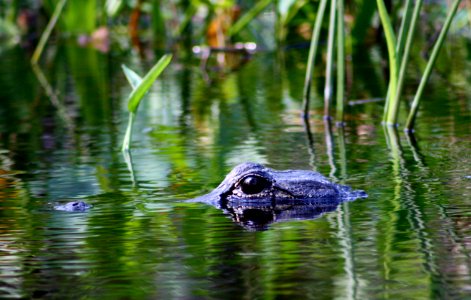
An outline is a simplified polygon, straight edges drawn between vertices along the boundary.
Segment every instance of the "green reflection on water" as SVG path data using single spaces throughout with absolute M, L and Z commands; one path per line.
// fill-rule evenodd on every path
M 1 67 L 16 65 L 11 72 L 0 74 L 0 256 L 0 297 L 99 298 L 178 298 L 344 298 L 348 299 L 383 298 L 461 298 L 469 290 L 469 189 L 470 109 L 469 68 L 462 68 L 451 55 L 442 57 L 428 96 L 429 105 L 422 109 L 416 144 L 401 133 L 386 132 L 378 125 L 383 103 L 372 103 L 349 108 L 346 128 L 326 131 L 321 117 L 313 116 L 310 142 L 300 118 L 302 87 L 307 51 L 285 51 L 282 62 L 272 53 L 259 53 L 236 72 L 223 74 L 209 69 L 209 82 L 195 61 L 186 61 L 170 69 L 152 89 L 142 107 L 136 125 L 136 145 L 132 153 L 135 185 L 119 152 L 119 146 L 125 126 L 125 101 L 129 90 L 118 66 L 123 62 L 131 66 L 139 59 L 131 54 L 122 57 L 64 44 L 42 70 L 71 119 L 72 127 L 68 128 L 30 70 L 24 53 L 18 49 L 2 52 Z M 212 190 L 235 164 L 249 160 L 260 162 L 279 169 L 314 168 L 338 181 L 367 191 L 369 198 L 347 203 L 315 220 L 274 223 L 265 232 L 246 231 L 215 207 L 182 201 Z M 385 92 L 375 48 L 372 55 L 365 58 L 353 56 L 355 80 L 350 91 L 351 99 L 377 97 Z M 52 204 L 72 199 L 84 199 L 95 207 L 87 214 L 69 214 L 51 210 Z M 457 47 L 453 54 L 469 67 L 469 47 Z M 321 111 L 319 99 L 314 99 L 313 112 Z M 412 58 L 412 64 L 422 64 L 418 55 Z M 460 78 L 451 85 L 446 78 Z M 408 109 L 401 108 L 402 117 Z

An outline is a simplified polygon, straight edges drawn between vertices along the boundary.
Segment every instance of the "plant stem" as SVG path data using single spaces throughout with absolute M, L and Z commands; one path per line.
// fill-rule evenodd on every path
M 345 39 L 344 16 L 344 0 L 337 0 L 337 65 L 337 90 L 336 97 L 337 101 L 336 106 L 336 112 L 337 124 L 343 125 L 344 117 L 345 85 Z
M 407 0 L 405 6 L 405 10 L 404 15 L 402 19 L 401 24 L 398 35 L 397 42 L 396 50 L 397 60 L 401 62 L 402 58 L 406 37 L 405 32 L 410 25 L 410 21 L 412 12 L 411 8 L 412 0 Z M 388 90 L 385 99 L 384 111 L 383 112 L 386 117 L 387 113 L 389 105 L 390 95 L 390 90 L 388 85 Z
M 410 28 L 412 13 L 412 0 L 406 0 L 404 16 L 403 16 L 398 34 L 397 41 L 396 54 L 397 52 L 398 61 L 401 61 L 403 53 L 406 40 L 406 37 L 405 32 Z
M 134 112 L 130 112 L 129 115 L 128 124 L 125 135 L 123 141 L 122 148 L 122 152 L 128 152 L 130 148 L 130 143 L 132 136 L 132 128 L 135 116 L 135 114 Z
M 327 0 L 321 0 L 319 5 L 315 23 L 313 30 L 308 59 L 306 74 L 305 78 L 303 96 L 303 115 L 306 120 L 309 116 L 308 112 L 309 110 L 309 105 L 311 85 L 312 80 L 316 54 L 318 47 L 318 43 L 321 29 L 322 21 L 324 16 Z
M 447 17 L 445 23 L 435 44 L 423 75 L 422 77 L 410 110 L 406 125 L 406 131 L 412 131 L 414 126 L 415 121 L 419 104 L 423 91 L 428 80 L 441 48 L 450 26 L 459 6 L 461 0 L 455 0 L 452 5 L 450 12 Z
M 326 74 L 324 94 L 324 118 L 330 118 L 330 103 L 332 102 L 333 86 L 333 74 L 334 54 L 333 56 L 335 39 L 334 38 L 335 34 L 336 20 L 336 0 L 331 0 L 330 17 L 329 26 L 328 41 L 326 69 Z
M 53 14 L 44 31 L 40 39 L 31 59 L 31 63 L 36 65 L 38 61 L 48 40 L 53 29 L 67 1 L 68 0 L 61 0 L 56 6 L 54 10 Z
M 405 45 L 402 56 L 397 84 L 397 89 L 395 94 L 395 98 L 390 98 L 394 104 L 389 112 L 391 120 L 394 120 L 393 123 L 396 123 L 399 105 L 405 76 L 405 72 L 409 58 L 409 54 L 412 44 L 414 34 L 417 22 L 420 12 L 422 6 L 423 0 L 417 0 L 415 4 L 412 19 L 408 31 Z
M 390 73 L 389 94 L 389 99 L 395 99 L 395 93 L 397 89 L 397 62 L 396 45 L 396 41 L 393 29 L 383 0 L 377 0 L 377 4 L 382 25 L 384 29 L 387 45 L 389 60 Z M 390 117 L 391 106 L 394 105 L 393 101 L 388 101 L 388 107 L 386 112 L 383 117 L 383 122 L 390 125 L 394 124 L 396 120 L 392 120 L 388 117 Z

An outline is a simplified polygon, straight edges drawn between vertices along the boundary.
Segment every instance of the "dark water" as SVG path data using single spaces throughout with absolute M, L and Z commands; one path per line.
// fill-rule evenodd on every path
M 349 107 L 345 129 L 333 127 L 330 135 L 321 118 L 322 105 L 319 95 L 312 105 L 311 141 L 300 118 L 301 96 L 307 50 L 291 50 L 279 54 L 259 53 L 236 71 L 210 69 L 206 74 L 200 69 L 197 60 L 175 59 L 141 105 L 134 130 L 131 174 L 119 150 L 127 121 L 126 98 L 130 90 L 119 66 L 124 62 L 142 74 L 152 65 L 141 61 L 136 54 L 102 53 L 69 45 L 56 48 L 41 66 L 47 82 L 57 94 L 57 99 L 48 95 L 28 63 L 27 52 L 16 48 L 4 50 L 0 57 L 0 298 L 185 299 L 310 299 L 463 299 L 471 295 L 471 155 L 471 58 L 469 44 L 458 41 L 445 50 L 425 94 L 414 142 L 400 131 L 384 130 L 380 125 L 383 103 L 377 102 Z M 314 169 L 337 181 L 368 192 L 368 198 L 342 204 L 335 210 L 312 220 L 275 222 L 263 231 L 248 230 L 214 207 L 182 201 L 203 194 L 214 188 L 235 165 L 247 161 L 258 162 L 277 169 Z M 368 55 L 355 55 L 349 70 L 349 100 L 384 96 L 386 83 L 374 48 Z M 69 213 L 52 210 L 53 205 L 79 199 L 94 205 L 88 213 Z M 417 84 L 417 74 L 423 62 L 416 56 L 405 92 L 411 96 Z M 323 79 L 320 74 L 315 81 L 320 96 Z M 400 111 L 401 123 L 406 118 L 406 105 Z

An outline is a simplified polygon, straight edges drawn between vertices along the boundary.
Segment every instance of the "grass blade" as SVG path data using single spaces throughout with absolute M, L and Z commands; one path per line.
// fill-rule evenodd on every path
M 305 120 L 309 117 L 308 110 L 309 112 L 309 105 L 311 85 L 315 63 L 315 59 L 318 47 L 321 28 L 326 6 L 328 0 L 321 0 L 319 5 L 315 23 L 313 30 L 309 53 L 308 60 L 307 68 L 305 78 L 303 96 L 303 114 Z
M 344 16 L 344 0 L 337 0 L 337 81 L 336 104 L 336 124 L 341 126 L 343 125 L 344 117 L 345 87 L 345 39 Z
M 167 66 L 170 62 L 172 58 L 172 54 L 165 54 L 154 66 L 145 76 L 140 83 L 133 90 L 128 99 L 128 110 L 134 113 L 136 112 L 140 102 L 153 83 L 162 72 Z
M 333 86 L 333 76 L 334 54 L 335 35 L 336 21 L 336 0 L 331 0 L 330 16 L 328 38 L 328 43 L 326 63 L 326 75 L 324 93 L 324 118 L 330 118 L 330 103 L 332 102 Z
M 397 41 L 397 48 L 396 48 L 398 60 L 402 60 L 402 57 L 406 40 L 406 34 L 405 36 L 406 31 L 410 28 L 412 13 L 412 0 L 406 0 L 406 3 L 404 7 L 405 11 L 403 16 L 398 34 Z M 416 4 L 417 6 L 417 1 Z
M 397 83 L 396 92 L 394 93 L 395 97 L 390 99 L 392 101 L 392 105 L 389 111 L 390 116 L 387 117 L 394 123 L 396 123 L 401 94 L 405 77 L 406 69 L 409 58 L 409 53 L 411 49 L 414 34 L 420 12 L 422 6 L 423 0 L 417 0 L 414 7 L 412 19 L 409 25 L 404 49 L 403 50 L 400 66 Z
M 377 4 L 380 17 L 381 21 L 385 34 L 387 45 L 389 61 L 390 76 L 389 89 L 389 99 L 395 99 L 395 95 L 397 88 L 397 70 L 398 66 L 397 61 L 396 44 L 396 40 L 395 36 L 390 19 L 388 14 L 383 0 L 377 0 Z M 383 121 L 387 124 L 391 125 L 395 124 L 395 119 L 391 120 L 390 118 L 391 112 L 391 106 L 394 105 L 393 101 L 388 101 L 388 106 L 386 112 L 383 117 Z
M 437 58 L 442 45 L 447 34 L 453 19 L 462 0 L 455 0 L 452 5 L 451 10 L 446 19 L 445 23 L 435 44 L 423 75 L 422 77 L 410 110 L 406 125 L 406 131 L 412 131 L 413 129 L 417 113 L 419 103 L 424 89 L 426 84 L 427 83 L 434 65 Z
M 405 32 L 410 28 L 411 19 L 412 15 L 412 10 L 411 8 L 412 0 L 406 0 L 404 16 L 403 16 L 400 27 L 397 39 L 396 52 L 398 62 L 402 60 L 404 48 L 406 40 L 406 36 Z M 390 91 L 388 86 L 387 94 L 385 98 L 385 102 L 383 114 L 386 116 L 388 111 L 390 98 Z
M 68 0 L 61 0 L 56 6 L 54 10 L 53 14 L 49 22 L 48 23 L 46 28 L 41 36 L 41 37 L 35 50 L 31 59 L 31 63 L 36 65 L 38 61 L 48 40 L 51 33 L 67 1 Z

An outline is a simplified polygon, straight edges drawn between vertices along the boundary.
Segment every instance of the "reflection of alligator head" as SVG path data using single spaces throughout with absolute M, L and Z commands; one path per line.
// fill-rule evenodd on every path
M 297 170 L 276 171 L 254 163 L 244 163 L 237 166 L 230 172 L 219 186 L 210 193 L 191 200 L 191 202 L 204 202 L 212 205 L 231 215 L 234 221 L 251 230 L 261 230 L 266 229 L 268 224 L 279 221 L 295 219 L 313 219 L 326 212 L 335 210 L 339 203 L 368 196 L 362 191 L 353 191 L 350 187 L 332 183 L 323 176 L 313 171 Z

